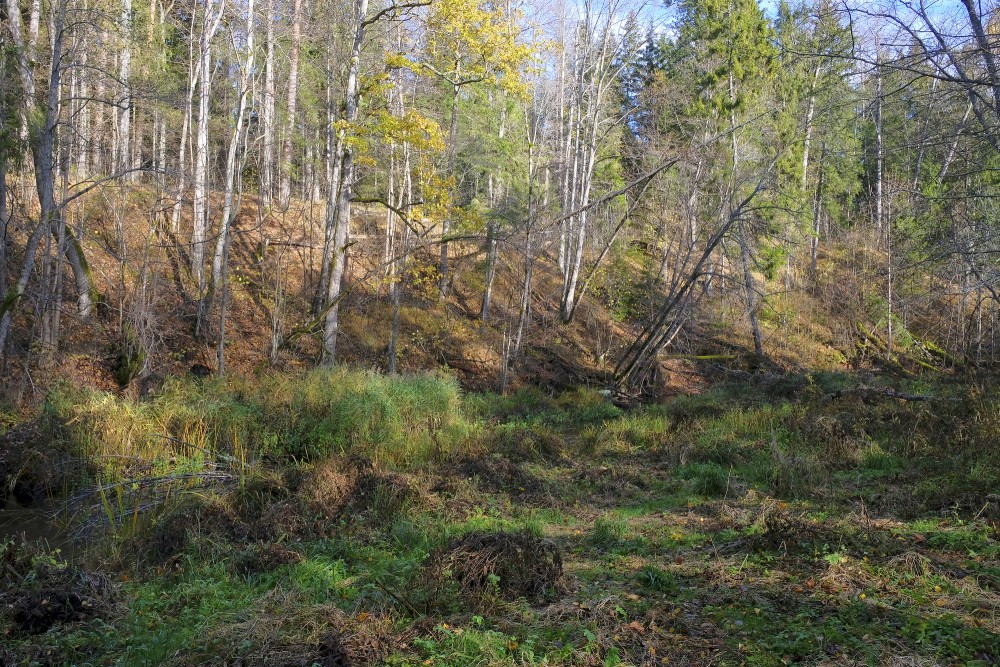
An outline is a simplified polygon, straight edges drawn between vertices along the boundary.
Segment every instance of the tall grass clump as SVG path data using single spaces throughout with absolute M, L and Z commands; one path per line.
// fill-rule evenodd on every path
M 595 455 L 631 453 L 635 451 L 655 451 L 673 453 L 678 441 L 670 434 L 674 427 L 671 417 L 659 406 L 649 406 L 623 415 L 616 419 L 606 421 L 598 425 L 588 427 L 583 433 L 584 443 L 589 451 Z
M 610 401 L 608 397 L 596 390 L 580 388 L 555 396 L 547 394 L 537 388 L 529 387 L 505 395 L 485 393 L 469 396 L 466 401 L 470 414 L 486 421 L 498 422 L 511 421 L 537 421 L 553 427 L 578 427 L 600 423 L 620 417 L 624 413 Z
M 557 404 L 555 398 L 535 387 L 529 387 L 507 394 L 498 394 L 490 393 L 474 394 L 467 397 L 466 404 L 470 413 L 483 420 L 494 421 L 527 420 L 555 411 Z
M 462 395 L 454 378 L 431 374 L 390 377 L 373 373 L 337 370 L 314 371 L 305 375 L 280 407 L 287 411 L 288 422 L 297 426 L 289 429 L 298 438 L 282 447 L 286 453 L 307 458 L 321 457 L 334 452 L 365 455 L 377 462 L 399 467 L 418 465 L 446 455 L 469 435 L 474 427 L 462 412 Z
M 341 369 L 328 369 L 292 374 L 274 374 L 248 379 L 200 380 L 193 378 L 171 379 L 152 401 L 141 402 L 103 392 L 60 385 L 49 395 L 45 411 L 64 425 L 68 446 L 79 456 L 104 461 L 109 465 L 134 458 L 152 460 L 185 458 L 223 460 L 231 464 L 267 458 L 274 460 L 317 460 L 332 454 L 365 456 L 378 464 L 401 468 L 417 467 L 446 455 L 469 435 L 473 427 L 463 414 L 459 387 L 453 379 L 433 374 L 391 377 L 369 372 Z
M 692 430 L 690 450 L 685 452 L 685 456 L 691 461 L 716 463 L 726 466 L 744 463 L 752 458 L 770 438 L 775 429 L 782 430 L 783 426 L 796 412 L 796 407 L 788 402 L 778 405 L 765 404 L 757 407 L 733 408 L 716 417 L 700 420 Z

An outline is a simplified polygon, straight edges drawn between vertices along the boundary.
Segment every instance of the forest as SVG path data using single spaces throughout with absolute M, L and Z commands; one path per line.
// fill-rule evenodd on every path
M 794 665 L 908 667 L 1000 665 L 1000 4 L 988 0 L 5 0 L 0 5 L 0 665 L 206 665 L 236 667 Z

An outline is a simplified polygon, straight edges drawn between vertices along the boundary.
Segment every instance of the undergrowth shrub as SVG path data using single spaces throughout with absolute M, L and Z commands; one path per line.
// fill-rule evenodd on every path
M 117 338 L 111 345 L 112 369 L 115 378 L 120 386 L 125 387 L 143 371 L 146 365 L 147 353 L 139 336 L 131 324 L 126 324 L 121 329 Z
M 534 387 L 529 387 L 509 394 L 475 394 L 467 397 L 466 402 L 470 414 L 484 419 L 504 421 L 529 418 L 555 409 L 556 399 Z
M 0 633 L 7 640 L 20 635 L 37 635 L 45 633 L 55 626 L 72 624 L 98 617 L 110 617 L 121 611 L 119 588 L 107 574 L 83 569 L 64 560 L 58 550 L 51 551 L 40 543 L 18 542 L 6 537 L 0 543 Z M 0 663 L 15 664 L 3 650 L 4 642 L 0 642 Z
M 877 443 L 871 443 L 866 449 L 861 452 L 861 464 L 864 469 L 872 473 L 879 475 L 886 475 L 900 473 L 905 469 L 905 462 L 899 457 L 892 453 L 885 450 Z
M 636 573 L 636 581 L 642 586 L 650 590 L 671 595 L 676 595 L 680 590 L 676 575 L 673 573 L 652 565 L 645 565 Z
M 689 436 L 690 446 L 685 452 L 685 461 L 703 463 L 713 463 L 725 467 L 743 464 L 753 459 L 772 437 L 773 433 L 795 413 L 797 408 L 788 402 L 778 405 L 764 405 L 757 407 L 733 408 L 714 418 L 700 422 Z
M 555 403 L 562 411 L 562 418 L 558 421 L 579 426 L 590 424 L 596 424 L 622 417 L 623 411 L 612 403 L 607 396 L 597 391 L 583 388 L 563 393 L 556 399 Z

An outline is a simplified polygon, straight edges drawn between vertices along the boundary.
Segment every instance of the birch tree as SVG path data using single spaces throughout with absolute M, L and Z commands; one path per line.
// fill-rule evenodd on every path
M 519 40 L 518 14 L 501 5 L 491 5 L 479 0 L 441 0 L 432 4 L 426 27 L 426 41 L 423 52 L 414 56 L 413 60 L 417 67 L 434 75 L 447 86 L 450 102 L 447 165 L 448 174 L 457 180 L 455 171 L 459 128 L 459 97 L 465 87 L 490 81 L 506 90 L 522 92 L 521 69 L 531 57 L 531 48 Z M 454 215 L 442 220 L 439 272 L 439 292 L 442 299 L 446 296 L 449 272 L 449 241 Z M 452 186 L 453 206 L 458 204 L 457 187 Z
M 191 270 L 196 284 L 199 301 L 203 298 L 206 286 L 204 268 L 209 226 L 209 126 L 211 118 L 210 106 L 212 86 L 212 43 L 220 25 L 225 11 L 225 0 L 205 0 L 202 25 L 198 43 L 198 112 L 195 142 L 193 188 L 193 227 L 191 245 Z
M 5 350 L 15 308 L 23 297 L 34 268 L 39 245 L 47 233 L 57 241 L 57 247 L 65 256 L 74 276 L 78 297 L 78 311 L 81 318 L 88 319 L 97 296 L 93 289 L 89 270 L 81 244 L 66 226 L 62 212 L 65 201 L 57 202 L 55 185 L 56 139 L 62 110 L 60 97 L 62 78 L 66 65 L 66 17 L 68 9 L 66 0 L 60 0 L 49 6 L 51 33 L 48 73 L 44 101 L 35 99 L 36 84 L 33 60 L 28 56 L 33 53 L 38 37 L 38 21 L 37 4 L 32 4 L 26 40 L 20 9 L 15 0 L 8 0 L 7 21 L 12 40 L 22 93 L 21 114 L 27 125 L 25 136 L 28 140 L 39 206 L 38 217 L 25 244 L 21 271 L 16 282 L 9 286 L 0 307 L 0 355 Z
M 296 127 L 297 119 L 296 115 L 299 89 L 299 66 L 302 26 L 302 0 L 293 0 L 293 6 L 291 18 L 291 43 L 289 55 L 289 68 L 284 142 L 279 170 L 280 176 L 280 186 L 279 203 L 283 206 L 287 206 L 291 195 L 291 188 L 293 153 L 293 143 Z
M 218 374 L 223 376 L 225 369 L 225 330 L 227 269 L 233 222 L 239 212 L 242 198 L 242 175 L 246 157 L 246 117 L 251 90 L 251 78 L 254 72 L 256 20 L 254 0 L 248 0 L 246 15 L 246 40 L 244 60 L 240 65 L 240 75 L 237 92 L 236 113 L 227 151 L 224 181 L 224 202 L 212 266 L 212 285 L 209 291 L 209 304 L 214 291 L 220 292 L 220 330 L 217 350 Z
M 563 321 L 568 322 L 573 318 L 578 302 L 578 288 L 588 235 L 588 221 L 596 166 L 605 142 L 629 117 L 616 107 L 611 97 L 619 88 L 621 74 L 633 55 L 626 52 L 633 42 L 631 33 L 619 34 L 618 25 L 622 18 L 620 0 L 586 0 L 582 6 L 572 49 L 572 78 L 567 110 L 564 114 L 567 124 L 564 134 L 566 138 L 565 175 L 560 194 L 563 210 L 566 216 L 563 223 L 560 247 L 564 247 L 560 312 Z

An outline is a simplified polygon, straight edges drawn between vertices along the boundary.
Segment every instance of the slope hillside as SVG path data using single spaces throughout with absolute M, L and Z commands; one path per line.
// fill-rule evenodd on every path
M 530 311 L 518 360 L 503 370 L 517 332 L 524 271 L 516 249 L 501 247 L 489 319 L 479 317 L 484 288 L 483 246 L 479 241 L 451 242 L 452 274 L 446 299 L 437 296 L 438 239 L 430 236 L 411 250 L 401 280 L 397 351 L 400 372 L 448 368 L 467 389 L 486 390 L 532 385 L 555 391 L 577 386 L 610 387 L 615 362 L 664 298 L 665 286 L 650 279 L 650 267 L 659 261 L 648 248 L 625 240 L 615 246 L 570 324 L 559 318 L 560 273 L 555 258 L 547 251 L 534 262 Z M 50 359 L 31 347 L 32 328 L 23 325 L 13 343 L 6 392 L 14 402 L 37 400 L 51 383 L 63 377 L 108 390 L 148 393 L 170 376 L 218 369 L 219 299 L 198 330 L 198 293 L 188 265 L 188 244 L 182 232 L 172 233 L 167 219 L 142 213 L 155 208 L 155 192 L 137 187 L 123 210 L 96 193 L 73 205 L 87 231 L 83 243 L 102 302 L 89 322 L 73 317 L 70 294 L 64 295 L 63 339 Z M 819 254 L 819 277 L 786 292 L 786 277 L 758 275 L 764 297 L 760 313 L 765 359 L 753 360 L 751 334 L 740 287 L 724 285 L 700 296 L 671 348 L 661 355 L 660 370 L 646 398 L 697 389 L 713 376 L 759 369 L 777 372 L 882 364 L 859 328 L 874 332 L 879 314 L 865 309 L 873 289 L 845 243 Z M 286 211 L 263 212 L 254 196 L 246 196 L 235 224 L 226 304 L 225 361 L 227 374 L 247 375 L 267 369 L 300 369 L 314 366 L 319 360 L 321 323 L 311 309 L 322 249 L 319 207 L 296 200 Z M 372 204 L 355 212 L 349 255 L 338 362 L 359 368 L 387 369 L 394 310 L 383 255 L 385 212 Z M 123 352 L 135 356 L 125 378 L 121 376 Z M 926 329 L 935 328 L 932 303 L 924 309 Z

